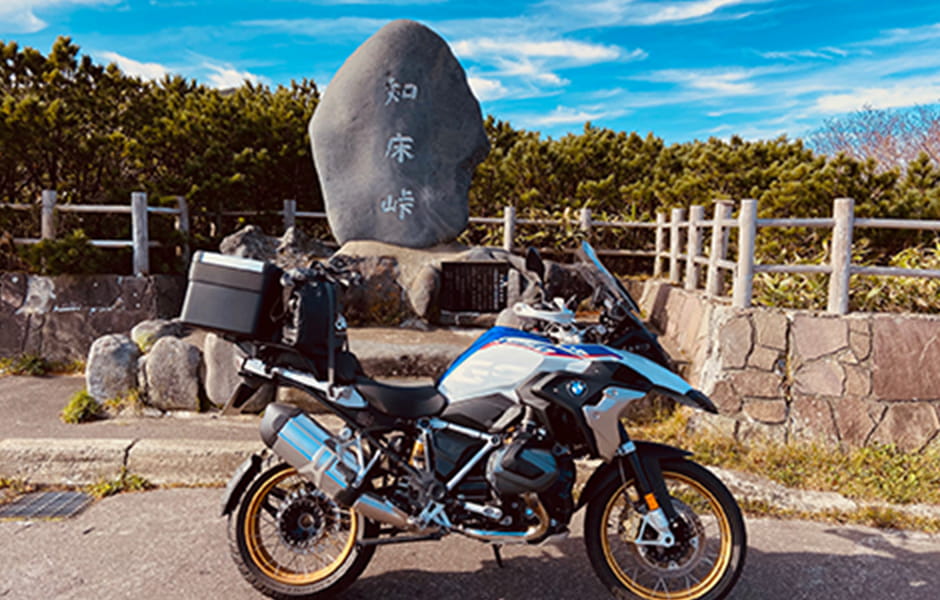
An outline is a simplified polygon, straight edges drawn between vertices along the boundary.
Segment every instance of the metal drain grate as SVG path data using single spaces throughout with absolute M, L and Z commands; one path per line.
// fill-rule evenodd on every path
M 90 503 L 92 499 L 89 495 L 81 492 L 67 491 L 55 491 L 51 492 L 37 492 L 28 494 L 8 504 L 0 506 L 0 519 L 62 518 L 66 518 L 76 515 Z

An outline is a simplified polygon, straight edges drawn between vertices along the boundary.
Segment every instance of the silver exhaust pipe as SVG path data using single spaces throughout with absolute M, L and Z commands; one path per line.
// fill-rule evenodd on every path
M 261 424 L 261 437 L 275 454 L 297 469 L 298 473 L 313 482 L 316 487 L 344 506 L 349 506 L 367 518 L 404 530 L 416 530 L 409 515 L 390 502 L 367 492 L 356 495 L 354 501 L 348 493 L 352 485 L 366 470 L 362 458 L 347 448 L 333 435 L 305 413 L 295 407 L 276 403 L 268 406 Z

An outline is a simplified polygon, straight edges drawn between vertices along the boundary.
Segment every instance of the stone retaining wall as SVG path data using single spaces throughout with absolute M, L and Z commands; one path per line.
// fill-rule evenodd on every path
M 711 422 L 741 438 L 757 436 L 780 440 L 812 440 L 857 447 L 871 443 L 893 443 L 906 450 L 918 450 L 940 440 L 940 316 L 855 313 L 843 317 L 815 312 L 759 308 L 741 309 L 662 283 L 646 282 L 640 302 L 656 327 L 663 331 L 662 342 L 673 355 L 686 362 L 686 374 L 692 383 L 711 396 L 723 415 Z
M 99 337 L 112 332 L 127 332 L 140 321 L 161 317 L 176 317 L 179 313 L 185 286 L 185 278 L 174 276 L 160 276 L 134 277 L 109 275 L 44 277 L 15 272 L 0 273 L 0 356 L 5 357 L 25 353 L 34 353 L 51 360 L 85 359 L 92 342 Z

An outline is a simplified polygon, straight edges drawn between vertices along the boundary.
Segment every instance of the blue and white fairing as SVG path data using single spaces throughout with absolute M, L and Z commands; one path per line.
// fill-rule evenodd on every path
M 483 334 L 465 351 L 453 361 L 438 383 L 438 390 L 453 403 L 498 393 L 518 403 L 517 388 L 537 373 L 558 372 L 583 373 L 595 362 L 612 361 L 621 363 L 641 374 L 655 386 L 683 396 L 693 388 L 680 377 L 644 357 L 598 344 L 557 344 L 547 337 L 508 327 L 494 327 Z

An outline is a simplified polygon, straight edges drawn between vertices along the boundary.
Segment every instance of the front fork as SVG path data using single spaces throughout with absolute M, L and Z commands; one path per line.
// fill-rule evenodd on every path
M 676 541 L 675 534 L 680 527 L 682 522 L 674 507 L 663 477 L 658 458 L 654 457 L 643 460 L 634 443 L 629 437 L 622 423 L 617 423 L 621 442 L 616 455 L 628 461 L 634 475 L 634 483 L 639 496 L 646 510 L 634 541 L 638 545 L 672 547 Z M 618 465 L 622 482 L 627 482 L 628 478 L 621 460 Z M 655 532 L 655 537 L 651 539 L 646 533 L 650 531 Z

